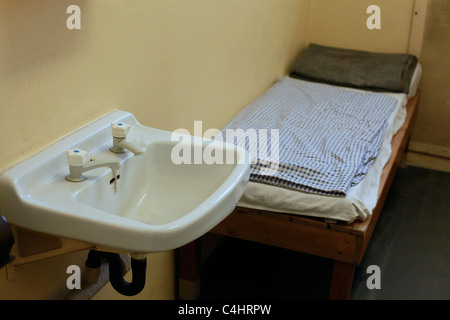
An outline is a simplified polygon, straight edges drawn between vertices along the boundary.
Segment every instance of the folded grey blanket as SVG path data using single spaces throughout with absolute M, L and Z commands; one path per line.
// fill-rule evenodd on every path
M 305 50 L 291 71 L 290 76 L 295 78 L 341 86 L 378 91 L 384 91 L 408 93 L 412 76 L 418 60 L 415 56 L 408 54 L 401 54 L 379 53 L 330 47 L 315 44 L 311 43 Z

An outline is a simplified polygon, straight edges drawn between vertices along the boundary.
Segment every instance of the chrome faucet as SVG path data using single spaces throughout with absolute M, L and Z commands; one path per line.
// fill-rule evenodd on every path
M 131 152 L 135 155 L 139 155 L 145 152 L 141 148 L 126 140 L 127 135 L 130 129 L 129 125 L 122 122 L 111 123 L 112 134 L 113 136 L 113 146 L 109 149 L 115 153 L 123 153 L 127 152 L 127 150 Z
M 94 160 L 88 161 L 88 155 L 86 151 L 79 149 L 72 149 L 66 151 L 66 155 L 69 166 L 70 175 L 66 176 L 66 180 L 73 182 L 80 182 L 86 179 L 81 173 L 92 170 L 97 168 L 104 167 L 110 167 L 114 172 L 122 167 L 120 161 L 114 160 Z

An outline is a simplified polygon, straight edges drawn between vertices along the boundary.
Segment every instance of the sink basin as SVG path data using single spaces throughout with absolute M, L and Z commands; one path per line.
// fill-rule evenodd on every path
M 222 142 L 182 135 L 175 136 L 170 132 L 151 128 L 141 125 L 132 114 L 122 111 L 115 111 L 59 141 L 47 149 L 17 165 L 0 176 L 0 210 L 10 224 L 41 232 L 88 242 L 100 248 L 119 252 L 145 253 L 169 250 L 182 246 L 205 234 L 230 214 L 242 195 L 248 181 L 250 168 L 248 153 L 244 149 Z M 69 182 L 65 178 L 69 171 L 65 154 L 65 150 L 79 148 L 89 152 L 89 157 L 120 161 L 122 167 L 114 173 L 107 167 L 94 169 L 83 174 L 87 179 L 81 182 Z M 112 141 L 110 124 L 118 121 L 125 122 L 132 127 L 127 139 L 146 151 L 141 155 L 135 157 L 132 153 L 116 154 L 109 151 Z M 199 161 L 193 157 L 200 154 L 205 156 L 213 154 L 216 161 Z M 193 161 L 187 161 L 185 155 L 191 155 Z M 180 164 L 180 155 L 185 161 Z M 218 158 L 223 154 L 223 162 Z M 233 154 L 229 159 L 224 157 Z

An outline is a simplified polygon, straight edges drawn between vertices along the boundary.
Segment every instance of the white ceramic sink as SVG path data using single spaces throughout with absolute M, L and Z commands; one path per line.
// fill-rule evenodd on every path
M 108 250 L 133 253 L 146 253 L 173 249 L 188 243 L 205 234 L 230 214 L 242 195 L 249 178 L 249 166 L 248 154 L 244 149 L 220 142 L 193 137 L 174 140 L 171 132 L 154 129 L 139 124 L 132 114 L 122 111 L 116 111 L 59 141 L 47 149 L 17 165 L 0 176 L 0 210 L 10 224 L 41 232 L 84 241 Z M 81 182 L 69 182 L 64 178 L 69 172 L 65 150 L 79 148 L 89 152 L 90 157 L 120 161 L 122 166 L 117 172 L 116 181 L 111 169 L 104 167 L 83 173 L 87 179 Z M 135 157 L 132 153 L 116 154 L 111 152 L 112 139 L 110 123 L 121 121 L 132 126 L 127 140 L 146 151 L 141 155 Z M 172 157 L 174 150 L 190 150 L 193 158 L 195 153 L 213 149 L 223 155 L 230 154 L 234 156 L 230 164 L 210 163 L 175 164 Z M 183 145 L 181 141 L 189 140 L 194 143 Z

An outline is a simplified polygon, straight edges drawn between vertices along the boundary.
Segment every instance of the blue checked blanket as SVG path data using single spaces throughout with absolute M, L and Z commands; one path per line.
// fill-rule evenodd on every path
M 384 138 L 387 127 L 387 121 L 396 106 L 396 99 L 386 94 L 351 90 L 329 85 L 304 81 L 283 76 L 266 93 L 258 98 L 233 119 L 221 132 L 221 139 L 245 147 L 249 152 L 252 159 L 250 180 L 294 190 L 329 196 L 345 196 L 349 188 L 362 180 L 377 156 Z

